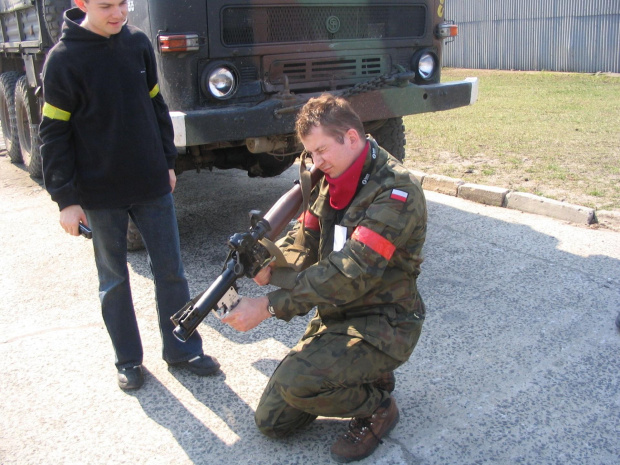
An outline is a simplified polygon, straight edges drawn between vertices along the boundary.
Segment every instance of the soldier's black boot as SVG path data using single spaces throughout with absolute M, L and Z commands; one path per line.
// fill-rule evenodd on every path
M 394 392 L 395 386 L 395 376 L 393 371 L 385 373 L 380 377 L 373 382 L 372 385 L 377 388 L 388 391 L 390 393 Z
M 395 427 L 399 420 L 399 412 L 394 399 L 390 397 L 384 401 L 370 417 L 360 418 L 354 418 L 350 421 L 347 432 L 338 438 L 331 448 L 331 457 L 336 461 L 342 463 L 346 463 L 360 460 L 372 454 L 385 436 Z
M 619 313 L 616 319 L 615 323 L 618 329 L 620 330 L 620 313 Z

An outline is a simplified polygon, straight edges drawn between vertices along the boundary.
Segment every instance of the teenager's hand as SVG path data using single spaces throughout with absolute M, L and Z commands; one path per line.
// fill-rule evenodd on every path
M 169 169 L 169 179 L 171 188 L 171 192 L 174 192 L 176 184 L 177 179 L 175 174 L 174 169 Z
M 64 208 L 60 213 L 60 223 L 63 229 L 69 234 L 75 236 L 79 236 L 79 223 L 82 223 L 86 226 L 88 226 L 88 222 L 85 213 L 80 205 L 72 205 Z

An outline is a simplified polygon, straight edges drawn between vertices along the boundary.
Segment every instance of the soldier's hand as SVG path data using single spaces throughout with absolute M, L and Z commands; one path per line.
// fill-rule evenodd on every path
M 223 317 L 222 321 L 228 324 L 236 330 L 244 332 L 252 329 L 259 325 L 262 321 L 271 317 L 271 315 L 268 310 L 269 299 L 265 296 L 258 298 L 242 298 L 232 311 Z
M 64 208 L 60 213 L 60 223 L 63 229 L 68 233 L 74 236 L 79 236 L 79 223 L 82 223 L 86 226 L 88 226 L 87 218 L 81 206 L 79 205 L 72 205 Z
M 270 282 L 273 267 L 275 266 L 275 262 L 271 262 L 268 266 L 259 271 L 253 279 L 258 285 L 263 286 L 269 284 Z

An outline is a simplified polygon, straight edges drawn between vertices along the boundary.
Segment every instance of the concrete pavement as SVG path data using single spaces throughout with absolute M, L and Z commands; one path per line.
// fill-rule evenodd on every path
M 552 218 L 481 204 L 427 190 L 429 229 L 420 287 L 429 311 L 423 334 L 411 360 L 397 371 L 396 399 L 401 409 L 401 422 L 372 457 L 359 464 L 618 464 L 620 455 L 620 336 L 613 323 L 620 308 L 620 232 L 571 225 Z M 144 252 L 129 255 L 134 297 L 145 349 L 146 382 L 142 390 L 127 394 L 117 388 L 111 346 L 99 315 L 96 275 L 89 241 L 65 235 L 57 223 L 57 210 L 41 187 L 4 157 L 0 159 L 0 211 L 3 242 L 0 257 L 0 464 L 330 464 L 329 445 L 345 428 L 346 420 L 320 419 L 304 431 L 280 442 L 263 437 L 253 425 L 253 413 L 269 375 L 302 332 L 308 317 L 288 323 L 270 320 L 248 334 L 237 333 L 210 316 L 200 327 L 206 350 L 222 362 L 222 374 L 205 380 L 170 368 L 161 359 L 150 274 Z M 267 209 L 289 186 L 296 174 L 294 168 L 278 179 L 254 180 L 236 171 L 180 175 L 176 198 L 184 259 L 193 295 L 203 290 L 218 274 L 226 253 L 225 242 L 229 234 L 247 229 L 247 212 L 253 208 Z M 242 293 L 255 296 L 264 292 L 244 279 Z

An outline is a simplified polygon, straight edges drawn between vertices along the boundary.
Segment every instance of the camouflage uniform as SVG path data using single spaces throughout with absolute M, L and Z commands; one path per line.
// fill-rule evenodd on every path
M 255 417 L 258 427 L 264 434 L 274 437 L 282 436 L 312 421 L 318 416 L 345 417 L 362 417 L 371 415 L 390 394 L 371 385 L 381 374 L 394 370 L 408 359 L 419 338 L 425 313 L 424 304 L 417 290 L 416 279 L 420 272 L 427 217 L 424 194 L 418 181 L 395 159 L 370 139 L 370 146 L 362 173 L 371 175 L 343 214 L 329 206 L 329 184 L 323 179 L 313 193 L 314 200 L 308 212 L 319 219 L 320 232 L 305 228 L 305 245 L 311 250 L 307 262 L 313 263 L 299 273 L 293 289 L 280 289 L 268 294 L 277 318 L 289 321 L 293 316 L 307 314 L 313 307 L 317 307 L 316 315 L 310 322 L 301 340 L 282 361 L 272 376 L 258 405 Z M 347 227 L 347 240 L 341 251 L 333 251 L 335 224 Z M 300 231 L 299 225 L 278 243 L 284 252 L 293 245 L 295 235 Z

